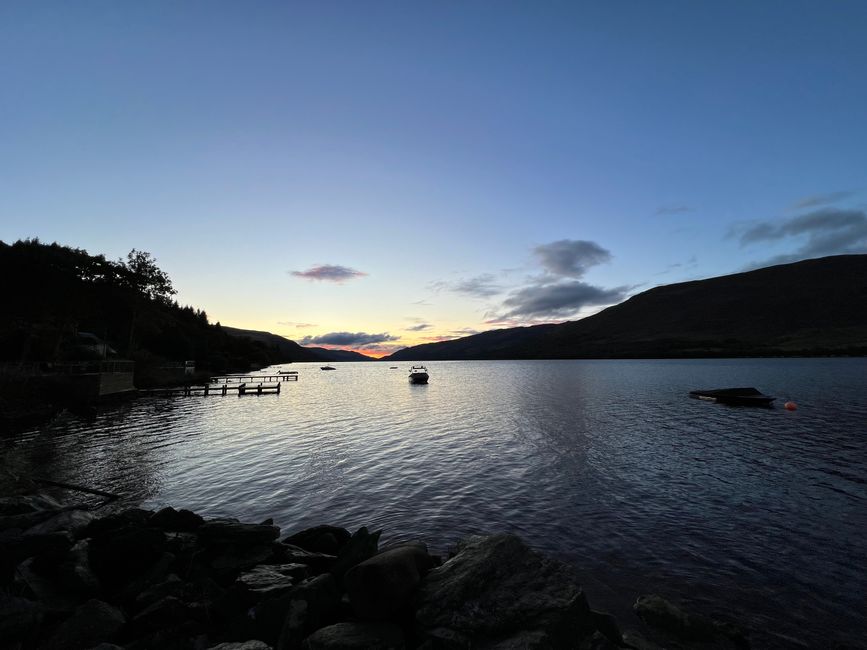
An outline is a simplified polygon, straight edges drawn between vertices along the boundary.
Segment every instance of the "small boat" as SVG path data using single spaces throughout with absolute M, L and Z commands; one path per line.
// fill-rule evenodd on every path
M 398 369 L 398 367 L 396 366 L 392 366 L 388 369 Z
M 416 384 L 427 384 L 429 379 L 429 374 L 424 366 L 412 366 L 409 372 L 409 382 Z
M 322 365 L 321 370 L 335 370 L 337 369 L 331 366 L 323 366 Z
M 771 396 L 765 395 L 753 387 L 734 388 L 690 391 L 690 396 L 698 399 L 702 399 L 730 405 L 749 406 L 758 406 L 769 407 L 776 398 Z
M 298 371 L 285 371 L 281 370 L 277 372 L 279 373 L 277 374 L 285 374 L 289 375 L 294 374 L 298 374 Z

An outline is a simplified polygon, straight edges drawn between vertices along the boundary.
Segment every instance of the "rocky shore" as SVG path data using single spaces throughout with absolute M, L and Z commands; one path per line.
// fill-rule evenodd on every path
M 462 541 L 448 559 L 431 554 L 423 541 L 380 547 L 380 532 L 321 526 L 285 535 L 272 522 L 242 523 L 233 519 L 206 519 L 188 510 L 167 508 L 155 512 L 136 508 L 99 517 L 90 511 L 62 505 L 44 494 L 0 498 L 0 648 L 97 649 L 303 650 L 497 648 L 575 648 L 589 650 L 683 648 L 750 648 L 744 633 L 736 626 L 685 613 L 657 595 L 640 596 L 635 604 L 637 631 L 624 631 L 611 616 L 592 610 L 571 567 L 534 551 L 514 535 L 475 536 Z

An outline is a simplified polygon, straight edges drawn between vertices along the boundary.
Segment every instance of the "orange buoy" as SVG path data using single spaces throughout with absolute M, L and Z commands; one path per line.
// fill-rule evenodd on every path
M 786 410 L 793 411 L 797 410 L 797 406 L 794 402 L 790 401 L 789 401 L 784 404 L 784 407 Z

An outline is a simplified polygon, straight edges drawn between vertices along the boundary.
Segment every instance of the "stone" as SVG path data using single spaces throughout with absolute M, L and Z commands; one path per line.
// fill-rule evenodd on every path
M 248 640 L 250 641 L 238 642 L 227 642 L 212 646 L 206 650 L 272 650 L 271 646 L 260 641 L 256 640 Z
M 398 625 L 387 623 L 370 623 L 342 622 L 319 629 L 303 641 L 302 648 L 306 650 L 401 650 L 406 646 L 403 632 Z
M 360 527 L 342 547 L 333 566 L 330 571 L 339 581 L 350 568 L 372 557 L 377 553 L 379 540 L 382 530 L 369 533 L 366 527 Z
M 591 635 L 595 628 L 590 615 L 590 610 L 572 567 L 533 551 L 514 535 L 501 534 L 487 537 L 473 536 L 462 542 L 456 555 L 441 566 L 433 570 L 422 580 L 417 597 L 416 623 L 422 636 L 442 637 L 452 635 L 466 639 L 473 647 L 491 645 L 496 641 L 499 647 L 518 647 L 529 639 L 546 647 L 577 647 L 582 639 Z
M 275 557 L 278 557 L 283 563 L 296 563 L 303 564 L 308 567 L 311 573 L 318 574 L 329 571 L 334 565 L 336 561 L 336 556 L 327 554 L 310 552 L 296 546 L 284 543 L 277 543 L 273 547 Z
M 289 591 L 299 582 L 308 577 L 308 570 L 306 565 L 294 563 L 289 564 L 267 565 L 255 566 L 250 570 L 241 574 L 235 584 L 244 592 L 253 596 L 255 602 L 265 597 L 276 597 Z
M 167 596 L 150 605 L 136 615 L 130 622 L 130 633 L 136 637 L 143 637 L 161 630 L 175 627 L 191 618 L 191 611 L 188 605 L 178 598 L 173 596 Z
M 0 591 L 0 638 L 3 644 L 8 644 L 13 647 L 12 643 L 32 641 L 38 635 L 45 616 L 45 609 L 41 604 L 22 598 L 11 596 Z
M 750 647 L 744 631 L 734 624 L 717 621 L 701 615 L 687 613 L 657 594 L 640 595 L 633 607 L 636 613 L 647 625 L 680 641 L 699 643 L 714 643 L 721 647 L 746 648 Z
M 209 520 L 197 528 L 197 534 L 202 545 L 216 544 L 229 544 L 246 545 L 269 544 L 279 536 L 279 528 L 275 526 L 252 524 L 243 524 L 235 521 L 223 519 Z
M 169 574 L 163 581 L 149 586 L 138 594 L 135 599 L 135 609 L 141 610 L 168 596 L 179 598 L 183 596 L 185 589 L 185 583 L 175 574 Z
M 89 512 L 81 510 L 67 510 L 58 513 L 48 519 L 25 530 L 24 535 L 39 535 L 52 533 L 60 531 L 65 531 L 74 534 L 88 526 L 95 518 L 93 514 Z
M 311 552 L 325 553 L 336 556 L 340 550 L 351 538 L 350 532 L 343 528 L 326 525 L 322 525 L 304 530 L 285 538 L 283 542 L 299 547 Z
M 99 600 L 91 599 L 76 609 L 73 615 L 62 623 L 57 629 L 46 644 L 42 646 L 42 650 L 83 650 L 99 643 L 112 640 L 118 633 L 125 623 L 125 618 L 122 612 L 109 604 Z
M 40 494 L 28 494 L 26 495 L 17 495 L 0 497 L 0 516 L 4 517 L 6 516 L 23 514 L 41 511 L 57 511 L 62 509 L 63 505 L 48 495 Z
M 150 516 L 148 520 L 148 525 L 156 527 L 165 531 L 182 532 L 189 532 L 194 531 L 204 523 L 204 519 L 199 515 L 185 509 L 177 510 L 171 507 L 166 507 Z
M 425 549 L 414 545 L 408 545 L 387 550 L 351 568 L 345 575 L 344 584 L 352 607 L 356 615 L 363 620 L 386 620 L 396 615 L 410 605 L 411 597 L 422 577 L 432 566 L 432 561 Z
M 90 648 L 89 650 L 124 650 L 124 648 L 115 644 L 104 642 Z
M 166 539 L 163 532 L 155 529 L 127 527 L 116 530 L 113 535 L 103 534 L 90 540 L 89 549 L 90 565 L 102 583 L 109 589 L 116 589 L 128 583 L 133 579 L 141 575 L 155 562 L 161 557 L 166 545 Z
M 302 640 L 312 632 L 327 623 L 340 606 L 340 595 L 335 578 L 329 574 L 323 574 L 302 583 L 280 597 L 264 600 L 253 608 L 250 613 L 252 633 L 248 635 L 273 645 L 279 643 L 278 648 L 288 648 L 299 647 Z

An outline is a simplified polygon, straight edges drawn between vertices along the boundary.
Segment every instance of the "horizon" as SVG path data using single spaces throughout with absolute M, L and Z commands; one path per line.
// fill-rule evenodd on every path
M 860 110 L 867 99 L 867 42 L 863 37 L 867 5 L 800 2 L 777 6 L 621 2 L 581 6 L 553 3 L 531 9 L 518 3 L 424 6 L 384 3 L 332 6 L 259 4 L 253 9 L 229 3 L 121 5 L 9 2 L 0 7 L 0 71 L 9 97 L 0 126 L 5 151 L 0 157 L 0 241 L 36 237 L 117 259 L 133 248 L 150 252 L 178 289 L 177 301 L 207 311 L 211 322 L 277 334 L 308 347 L 348 349 L 379 358 L 405 347 L 502 328 L 581 319 L 650 288 L 816 257 L 867 252 L 867 129 Z

